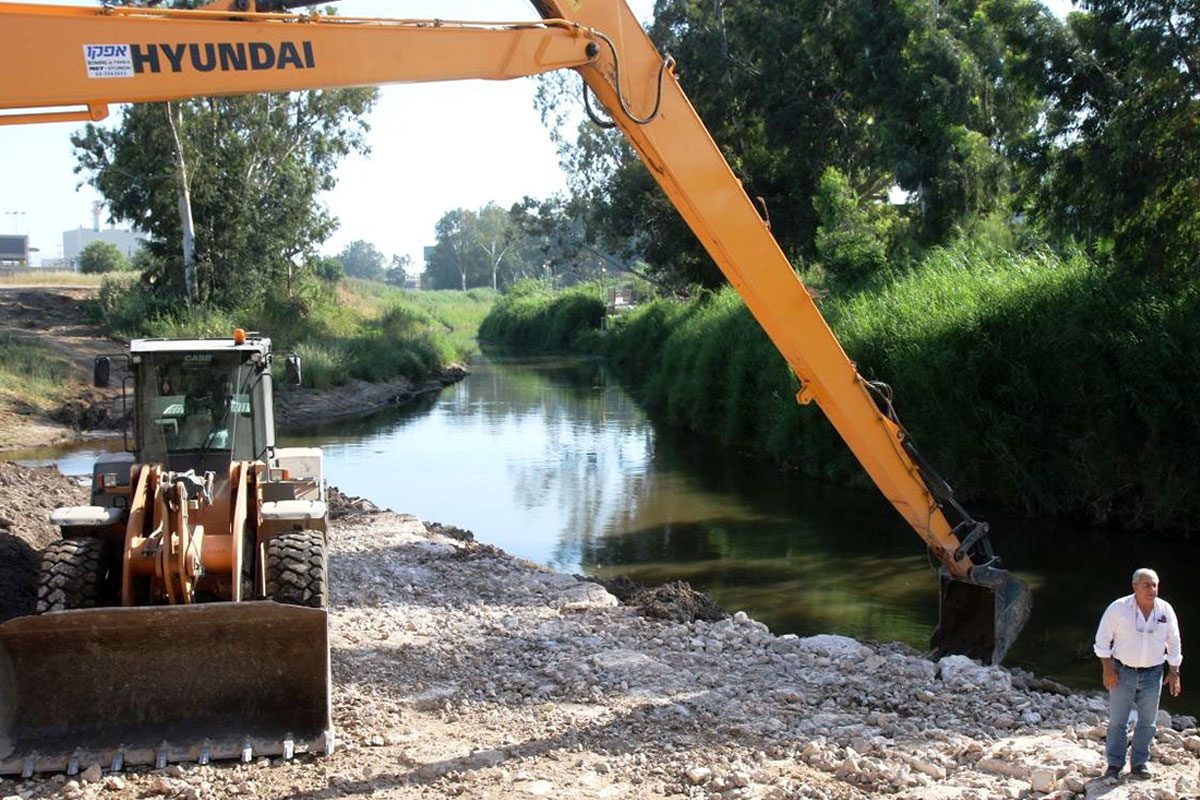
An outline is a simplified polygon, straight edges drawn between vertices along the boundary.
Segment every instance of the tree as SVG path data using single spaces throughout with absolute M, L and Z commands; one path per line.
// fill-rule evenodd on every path
M 334 169 L 339 159 L 352 151 L 365 152 L 366 115 L 376 99 L 374 88 L 184 100 L 172 104 L 179 149 L 162 103 L 127 106 L 120 125 L 111 129 L 90 125 L 72 135 L 79 171 L 107 202 L 115 220 L 125 220 L 150 236 L 148 244 L 162 273 L 154 276 L 156 290 L 184 295 L 182 231 L 178 191 L 177 150 L 186 162 L 190 203 L 195 224 L 196 283 L 201 302 L 227 307 L 250 306 L 275 292 L 290 295 L 299 273 L 313 274 L 318 258 L 315 248 L 333 232 L 337 222 L 315 198 L 334 185 Z
M 893 207 L 885 203 L 878 203 L 858 197 L 846 176 L 834 167 L 829 167 L 822 176 L 818 193 L 814 200 L 819 222 L 815 239 L 815 248 L 823 266 L 839 280 L 856 281 L 886 269 L 893 230 L 897 224 L 897 215 Z
M 345 277 L 346 273 L 345 267 L 339 258 L 334 256 L 325 256 L 317 259 L 314 266 L 315 272 L 318 278 L 331 283 L 335 283 L 341 280 Z
M 1036 82 L 1024 78 L 1039 62 L 1031 55 L 1042 34 L 1058 25 L 1048 11 L 1031 0 L 810 0 L 767 4 L 743 0 L 703 3 L 692 0 L 658 0 L 651 34 L 661 50 L 674 54 L 681 83 L 751 197 L 759 198 L 783 250 L 792 260 L 814 258 L 818 216 L 813 201 L 827 168 L 834 167 L 853 180 L 853 193 L 865 202 L 882 202 L 894 185 L 908 192 L 913 235 L 928 243 L 944 240 L 965 221 L 1004 206 L 1011 190 L 1017 154 L 1044 107 Z M 587 121 L 564 157 L 564 167 L 599 168 L 605 175 L 586 179 L 597 238 L 614 250 L 639 253 L 658 268 L 709 285 L 722 279 L 628 146 L 606 139 Z
M 426 271 L 433 289 L 457 289 L 465 291 L 469 287 L 484 285 L 482 281 L 483 269 L 481 253 L 470 244 L 468 231 L 475 218 L 475 212 L 459 208 L 445 213 L 435 225 L 436 242 L 426 265 Z
M 404 288 L 407 284 L 409 268 L 413 265 L 410 256 L 405 255 L 393 255 L 389 267 L 386 271 L 385 278 L 385 282 L 391 285 L 398 286 Z
M 1084 0 L 1083 11 L 1069 16 L 1070 42 L 1056 54 L 1047 87 L 1054 100 L 1031 171 L 1044 177 L 1031 187 L 1034 209 L 1053 226 L 1064 229 L 1100 253 L 1110 253 L 1123 268 L 1162 275 L 1195 275 L 1200 266 L 1200 5 L 1186 0 Z
M 468 234 L 471 244 L 479 249 L 484 255 L 491 278 L 491 288 L 499 289 L 499 275 L 506 260 L 517 244 L 518 233 L 509 214 L 491 201 L 477 213 L 473 223 L 468 229 Z
M 129 264 L 117 245 L 101 240 L 94 240 L 86 245 L 79 254 L 79 270 L 84 273 L 104 273 L 126 269 Z
M 346 246 L 338 256 L 343 265 L 348 276 L 374 280 L 383 280 L 385 273 L 384 263 L 386 257 L 372 244 L 362 240 L 355 240 Z

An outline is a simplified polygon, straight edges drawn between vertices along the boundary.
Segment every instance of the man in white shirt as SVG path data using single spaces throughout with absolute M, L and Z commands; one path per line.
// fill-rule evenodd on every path
M 1102 662 L 1103 682 L 1110 695 L 1106 751 L 1107 765 L 1106 778 L 1117 779 L 1125 763 L 1127 739 L 1127 723 L 1131 710 L 1137 708 L 1137 717 L 1130 756 L 1131 776 L 1143 779 L 1152 777 L 1148 767 L 1149 747 L 1155 733 L 1155 724 L 1163 678 L 1164 660 L 1168 666 L 1166 683 L 1172 696 L 1178 696 L 1182 690 L 1179 668 L 1182 660 L 1180 633 L 1177 617 L 1171 605 L 1158 597 L 1159 577 L 1152 569 L 1142 568 L 1134 572 L 1132 580 L 1133 594 L 1120 598 L 1109 605 L 1101 619 L 1096 636 L 1094 650 Z

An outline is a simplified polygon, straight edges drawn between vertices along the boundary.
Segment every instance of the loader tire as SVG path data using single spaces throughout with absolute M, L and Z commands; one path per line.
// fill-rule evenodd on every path
M 320 608 L 326 608 L 328 600 L 327 559 L 324 533 L 309 530 L 282 534 L 268 541 L 266 548 L 266 594 L 267 598 L 283 604 Z
M 55 611 L 99 607 L 101 603 L 104 591 L 107 570 L 106 547 L 103 541 L 88 536 L 54 542 L 43 550 L 37 590 L 36 612 L 40 614 Z
M 0 622 L 17 617 L 33 614 L 36 606 L 39 563 L 37 551 L 23 540 L 7 532 L 0 531 Z

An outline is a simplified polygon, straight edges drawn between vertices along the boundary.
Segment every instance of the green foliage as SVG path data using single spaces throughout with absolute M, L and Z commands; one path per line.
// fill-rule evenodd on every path
M 1200 267 L 1200 8 L 1193 2 L 1132 0 L 1088 0 L 1069 20 L 1071 40 L 1060 45 L 1045 87 L 1055 103 L 1036 150 L 1031 173 L 1042 178 L 1026 187 L 1036 209 L 1054 228 L 1090 245 L 1096 254 L 1110 254 L 1123 270 L 1191 278 Z
M 932 250 L 911 270 L 866 284 L 859 292 L 828 298 L 821 309 L 864 377 L 887 381 L 895 390 L 897 411 L 925 457 L 967 498 L 985 497 L 1035 513 L 1072 515 L 1162 529 L 1187 528 L 1200 510 L 1200 463 L 1189 455 L 1200 447 L 1200 415 L 1192 412 L 1191 394 L 1200 381 L 1200 281 L 1170 288 L 1125 272 L 1099 268 L 1080 255 L 1064 259 L 1043 248 L 1020 252 L 964 242 Z M 816 476 L 866 486 L 868 480 L 817 408 L 795 404 L 796 380 L 732 288 L 683 302 L 659 299 L 644 303 L 610 322 L 603 336 L 556 337 L 605 355 L 651 410 L 671 423 L 706 432 L 740 451 L 757 451 Z M 547 338 L 563 296 L 532 285 L 505 298 L 486 322 L 490 342 L 537 347 Z
M 517 284 L 499 300 L 480 326 L 479 335 L 481 340 L 520 350 L 567 352 L 577 349 L 589 333 L 600 328 L 605 318 L 604 289 L 598 284 L 584 284 L 556 293 L 538 281 L 527 280 Z
M 175 159 L 181 155 L 190 191 L 201 304 L 233 309 L 256 304 L 275 292 L 285 292 L 316 264 L 316 247 L 332 233 L 336 223 L 316 197 L 334 186 L 335 165 L 347 153 L 364 150 L 365 116 L 375 101 L 375 89 L 352 89 L 284 94 L 192 99 L 168 104 L 139 104 L 126 107 L 119 125 L 111 128 L 89 125 L 72 136 L 78 169 L 105 200 L 115 220 L 124 220 L 148 234 L 155 280 L 144 289 L 155 294 L 182 295 L 182 230 L 179 209 L 180 172 Z M 177 153 L 167 110 L 175 115 L 181 145 Z
M 10 400 L 33 405 L 47 412 L 70 397 L 76 389 L 70 385 L 71 366 L 68 360 L 54 351 L 24 338 L 0 332 L 0 401 Z M 0 406 L 8 405 L 0 402 Z
M 320 279 L 331 283 L 335 283 L 343 279 L 347 273 L 342 261 L 336 257 L 323 257 L 316 260 L 314 267 L 315 274 Z
M 837 277 L 845 280 L 856 281 L 883 271 L 887 267 L 890 244 L 899 221 L 894 207 L 886 203 L 877 203 L 858 197 L 844 174 L 834 167 L 828 167 L 821 178 L 818 195 L 814 198 L 819 224 L 816 232 L 815 247 L 822 264 Z
M 677 60 L 680 80 L 749 196 L 762 198 L 781 246 L 794 263 L 817 256 L 817 228 L 822 224 L 812 200 L 828 167 L 853 178 L 853 190 L 862 205 L 882 202 L 894 185 L 908 192 L 908 228 L 894 231 L 924 244 L 947 241 L 971 219 L 1004 206 L 1019 170 L 1015 157 L 1026 146 L 1045 109 L 1042 54 L 1062 26 L 1043 6 L 1030 0 L 955 0 L 879 3 L 872 0 L 804 0 L 782 3 L 658 0 L 651 37 Z M 588 205 L 591 236 L 615 253 L 641 255 L 658 274 L 712 287 L 724 281 L 628 146 L 614 132 L 602 133 L 586 122 L 573 138 L 562 131 L 569 117 L 554 110 L 569 87 L 547 80 L 538 97 L 544 120 L 555 127 L 564 169 L 582 176 L 570 184 L 575 196 Z M 872 247 L 859 255 L 877 261 L 878 247 Z
M 184 306 L 178 301 L 145 291 L 141 282 L 111 279 L 102 286 L 98 303 L 103 317 L 113 330 L 126 337 L 228 337 L 236 326 L 270 335 L 277 350 L 295 350 L 305 359 L 304 384 L 325 389 L 354 378 L 380 382 L 403 376 L 415 382 L 424 381 L 453 362 L 465 362 L 478 351 L 475 340 L 479 325 L 497 296 L 488 289 L 466 292 L 407 292 L 376 281 L 349 278 L 340 288 L 312 276 L 295 284 L 290 294 L 279 293 L 232 311 L 214 306 Z
M 485 286 L 504 292 L 515 283 L 528 278 L 547 279 L 557 286 L 567 286 L 594 280 L 608 272 L 627 269 L 623 261 L 588 240 L 581 217 L 585 213 L 579 203 L 566 203 L 557 198 L 540 202 L 527 197 L 506 211 L 491 203 L 478 212 L 458 208 L 443 215 L 436 226 L 437 242 L 424 270 L 434 289 L 462 289 Z
M 355 240 L 346 246 L 337 257 L 344 269 L 347 276 L 375 280 L 382 280 L 385 276 L 385 256 L 372 244 L 362 240 Z
M 102 240 L 94 240 L 86 245 L 79 254 L 79 267 L 81 272 L 88 274 L 104 273 L 125 270 L 130 266 L 124 255 L 116 245 Z

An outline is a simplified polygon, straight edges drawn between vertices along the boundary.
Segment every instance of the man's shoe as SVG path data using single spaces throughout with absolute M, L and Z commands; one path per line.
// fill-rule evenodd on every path
M 1121 767 L 1109 766 L 1104 774 L 1103 779 L 1117 781 L 1121 773 Z
M 1145 763 L 1140 765 L 1136 765 L 1131 768 L 1131 777 L 1141 780 L 1151 779 L 1154 775 Z

